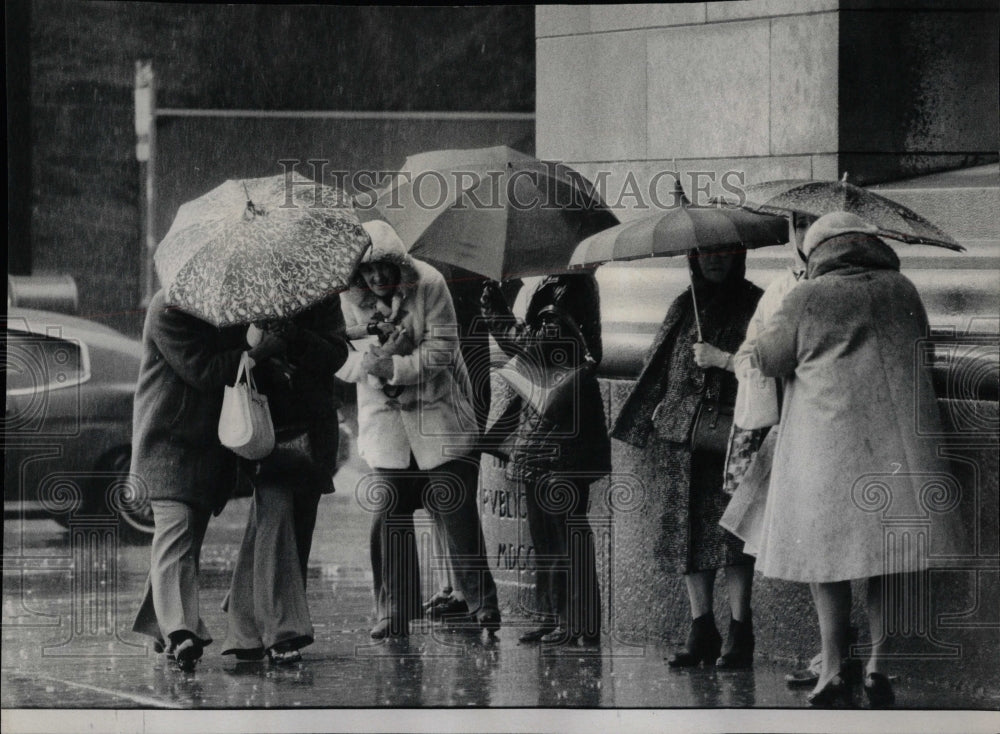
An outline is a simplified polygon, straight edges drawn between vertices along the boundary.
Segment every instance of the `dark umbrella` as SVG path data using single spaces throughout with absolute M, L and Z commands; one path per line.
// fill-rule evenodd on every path
M 879 236 L 912 244 L 927 244 L 963 252 L 964 248 L 949 235 L 921 216 L 903 205 L 848 182 L 846 173 L 840 181 L 797 179 L 771 181 L 747 186 L 744 191 L 745 200 L 740 206 L 748 210 L 767 214 L 786 215 L 793 212 L 819 217 L 835 211 L 852 212 L 879 229 Z
M 181 206 L 167 235 L 159 245 L 153 259 L 168 302 L 217 326 L 244 324 L 254 321 L 287 318 L 347 288 L 348 280 L 370 240 L 354 212 L 349 198 L 333 187 L 319 185 L 297 174 L 288 179 L 284 176 L 228 181 L 202 196 Z
M 392 225 L 415 257 L 456 266 L 497 280 L 564 270 L 575 246 L 586 237 L 618 223 L 587 179 L 565 165 L 541 161 L 505 146 L 478 149 L 432 151 L 410 156 L 390 185 L 378 192 L 374 207 L 365 217 L 383 219 Z
M 675 200 L 679 201 L 679 206 L 632 222 L 621 224 L 598 233 L 580 243 L 570 261 L 570 267 L 585 267 L 612 261 L 626 261 L 659 256 L 674 256 L 688 253 L 692 249 L 730 244 L 750 248 L 784 244 L 788 239 L 788 221 L 783 217 L 752 213 L 739 208 L 721 205 L 702 207 L 692 206 L 678 181 L 675 192 Z M 700 340 L 701 336 L 700 323 L 696 323 Z

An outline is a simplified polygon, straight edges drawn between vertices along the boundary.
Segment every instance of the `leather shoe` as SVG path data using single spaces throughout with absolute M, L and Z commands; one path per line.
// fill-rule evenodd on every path
M 870 707 L 874 709 L 891 707 L 895 702 L 894 692 L 888 677 L 879 673 L 869 673 L 865 679 L 864 684 L 864 690 L 869 701 Z
M 423 604 L 423 608 L 426 613 L 434 607 L 453 601 L 452 591 L 450 589 L 446 591 L 444 590 L 439 591 L 432 596 L 428 601 Z
M 176 663 L 181 670 L 187 672 L 193 672 L 197 662 L 202 657 L 203 647 L 194 637 L 188 637 L 177 645 L 175 655 Z
M 668 658 L 668 665 L 673 668 L 686 667 L 696 667 L 703 661 L 706 665 L 713 665 L 721 653 L 721 636 L 716 627 L 713 615 L 709 612 L 693 620 L 691 626 L 684 649 L 674 654 Z
M 801 688 L 815 686 L 818 682 L 822 664 L 822 655 L 821 653 L 813 657 L 808 666 L 794 671 L 785 675 L 784 679 L 788 688 Z
M 541 641 L 543 637 L 544 637 L 554 630 L 556 628 L 549 626 L 545 626 L 543 627 L 527 631 L 520 635 L 519 642 L 524 643 L 533 643 Z
M 752 616 L 740 622 L 731 618 L 726 645 L 716 663 L 717 669 L 734 670 L 747 669 L 753 667 L 753 654 L 755 646 L 755 638 L 753 632 Z
M 788 688 L 802 688 L 817 685 L 822 667 L 822 653 L 815 655 L 807 667 L 799 669 L 785 675 L 784 679 Z M 849 683 L 859 683 L 863 676 L 863 665 L 861 659 L 851 658 L 844 663 L 843 672 L 845 680 Z
M 812 692 L 806 697 L 810 706 L 818 708 L 851 708 L 855 707 L 853 691 L 853 685 L 847 681 L 843 667 L 840 673 L 831 678 L 822 689 Z
M 453 597 L 447 597 L 446 599 L 426 609 L 427 617 L 433 621 L 441 621 L 448 617 L 458 617 L 469 614 L 469 610 L 467 603 L 463 600 L 457 599 Z
M 561 645 L 575 643 L 576 637 L 569 632 L 566 628 L 560 626 L 555 628 L 540 638 L 540 642 L 545 645 Z

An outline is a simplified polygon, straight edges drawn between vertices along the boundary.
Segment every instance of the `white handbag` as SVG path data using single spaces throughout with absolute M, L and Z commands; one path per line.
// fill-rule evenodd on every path
M 218 428 L 218 436 L 221 443 L 241 457 L 252 460 L 263 459 L 273 451 L 275 444 L 274 429 L 267 398 L 257 391 L 250 366 L 248 353 L 243 352 L 234 385 L 225 387 L 222 408 Z

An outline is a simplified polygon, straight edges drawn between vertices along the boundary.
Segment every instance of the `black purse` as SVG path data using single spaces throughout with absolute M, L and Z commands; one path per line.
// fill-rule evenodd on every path
M 692 452 L 699 452 L 712 454 L 724 457 L 728 448 L 729 438 L 734 420 L 735 405 L 723 403 L 718 397 L 711 401 L 703 395 L 693 422 L 690 443 Z

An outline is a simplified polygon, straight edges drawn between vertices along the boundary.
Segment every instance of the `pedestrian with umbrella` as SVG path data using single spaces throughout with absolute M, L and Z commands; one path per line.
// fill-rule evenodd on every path
M 364 352 L 353 351 L 337 376 L 358 386 L 359 454 L 373 468 L 373 479 L 380 490 L 365 497 L 372 511 L 371 550 L 376 622 L 370 633 L 373 639 L 407 636 L 409 622 L 420 615 L 420 580 L 413 525 L 413 511 L 425 507 L 444 536 L 457 586 L 461 589 L 472 623 L 494 634 L 501 624 L 495 584 L 485 556 L 485 546 L 477 507 L 478 459 L 475 453 L 476 418 L 469 402 L 469 381 L 459 350 L 454 308 L 442 275 L 432 267 L 411 257 L 390 224 L 376 219 L 363 224 L 373 243 L 352 277 L 352 287 L 341 296 L 348 332 L 363 324 L 375 334 L 386 320 L 395 321 L 385 342 Z
M 641 256 L 687 254 L 692 283 L 670 306 L 645 360 L 644 366 L 612 429 L 612 437 L 655 453 L 665 470 L 663 491 L 666 495 L 657 555 L 684 576 L 693 619 L 685 647 L 668 659 L 672 668 L 715 664 L 717 660 L 751 661 L 754 643 L 750 603 L 754 559 L 743 552 L 743 542 L 717 525 L 729 499 L 723 490 L 725 441 L 711 440 L 710 427 L 728 436 L 729 423 L 721 417 L 732 414 L 737 388 L 732 355 L 742 342 L 762 291 L 744 277 L 747 247 L 781 243 L 788 237 L 786 220 L 723 207 L 692 208 L 678 185 L 678 208 L 608 230 L 582 243 L 574 260 L 636 258 Z M 725 652 L 713 615 L 713 592 L 716 573 L 725 568 L 731 615 Z
M 210 517 L 220 512 L 236 489 L 238 477 L 251 469 L 218 442 L 217 431 L 224 387 L 233 379 L 246 348 L 245 328 L 238 326 L 219 328 L 168 304 L 162 290 L 156 293 L 148 306 L 142 339 L 143 355 L 134 401 L 131 475 L 141 482 L 150 499 L 154 522 L 150 570 L 132 630 L 153 637 L 158 652 L 167 652 L 183 670 L 192 671 L 212 638 L 201 617 L 199 603 L 199 555 Z M 268 336 L 248 352 L 254 363 L 263 362 L 283 347 L 278 339 Z
M 888 618 L 895 612 L 886 593 L 887 575 L 927 569 L 927 554 L 900 552 L 888 558 L 887 539 L 901 530 L 886 526 L 886 519 L 871 494 L 883 491 L 895 517 L 927 517 L 927 538 L 932 538 L 934 555 L 954 554 L 961 531 L 953 511 L 960 498 L 937 478 L 949 475 L 932 438 L 941 433 L 940 418 L 929 368 L 914 361 L 916 343 L 928 335 L 927 315 L 915 287 L 899 270 L 899 258 L 878 236 L 880 228 L 849 212 L 832 212 L 819 218 L 806 232 L 802 250 L 807 259 L 807 279 L 789 293 L 767 327 L 757 337 L 752 364 L 764 375 L 784 380 L 784 398 L 756 565 L 766 577 L 809 583 L 818 615 L 822 642 L 822 670 L 808 703 L 819 707 L 852 706 L 854 679 L 844 667 L 850 609 L 850 581 L 864 578 L 867 588 L 866 601 L 872 644 L 863 687 L 873 708 L 892 706 L 895 694 L 883 669 Z M 891 472 L 892 480 L 875 481 Z
M 848 182 L 846 173 L 839 181 L 807 180 L 780 180 L 754 184 L 744 189 L 741 207 L 749 211 L 789 217 L 794 270 L 774 279 L 765 292 L 751 321 L 746 340 L 737 353 L 735 360 L 739 382 L 734 430 L 727 455 L 726 488 L 733 496 L 721 524 L 746 542 L 746 552 L 756 556 L 767 496 L 774 450 L 779 428 L 772 428 L 766 438 L 762 435 L 768 426 L 776 426 L 780 410 L 775 382 L 751 366 L 757 336 L 767 325 L 788 292 L 805 278 L 805 259 L 801 248 L 806 229 L 820 216 L 843 209 L 858 215 L 876 229 L 881 236 L 912 244 L 927 244 L 959 251 L 964 249 L 947 234 L 916 213 L 894 202 Z M 807 666 L 784 676 L 790 687 L 815 686 L 822 669 L 821 651 Z M 850 652 L 845 648 L 842 653 L 848 678 L 860 679 L 860 660 L 848 660 Z M 852 625 L 847 641 L 855 641 L 857 631 Z
M 164 290 L 154 300 L 147 318 L 149 367 L 141 377 L 136 403 L 139 468 L 149 453 L 158 459 L 142 476 L 153 489 L 154 533 L 150 604 L 142 607 L 135 629 L 153 634 L 149 608 L 173 641 L 172 608 L 197 609 L 197 556 L 208 515 L 198 508 L 221 509 L 233 487 L 221 476 L 237 465 L 254 485 L 254 499 L 227 603 L 230 626 L 227 650 L 249 659 L 269 653 L 276 663 L 295 660 L 299 648 L 313 639 L 305 597 L 305 578 L 316 508 L 321 492 L 329 489 L 337 432 L 331 374 L 347 357 L 338 296 L 369 240 L 342 193 L 295 175 L 276 177 L 230 181 L 182 206 L 154 258 Z M 273 393 L 272 407 L 279 440 L 278 450 L 258 464 L 239 459 L 219 444 L 218 433 L 223 385 L 234 379 L 243 352 Z M 193 639 L 189 653 L 179 645 L 175 654 L 191 666 L 209 640 L 207 632 L 185 619 L 180 631 Z M 176 392 L 165 413 L 140 396 L 154 388 Z M 166 482 L 183 490 L 157 515 L 157 485 Z M 248 324 L 267 324 L 262 331 Z
M 490 402 L 490 360 L 488 327 L 480 319 L 480 296 L 487 281 L 502 280 L 508 296 L 521 277 L 563 270 L 576 245 L 584 238 L 618 222 L 587 179 L 565 165 L 543 161 L 505 146 L 485 148 L 429 151 L 409 156 L 390 184 L 377 193 L 367 216 L 391 223 L 411 255 L 429 262 L 446 274 L 458 317 L 461 350 L 473 386 L 472 403 L 480 431 L 484 430 Z M 446 581 L 446 585 L 427 602 L 427 610 L 432 619 L 445 619 L 464 612 L 467 606 L 459 593 L 448 590 L 456 584 Z M 438 546 L 443 532 L 435 530 L 435 541 Z M 497 297 L 496 304 L 506 303 L 505 298 Z
M 504 352 L 521 363 L 519 377 L 540 376 L 556 368 L 578 373 L 566 387 L 571 393 L 567 406 L 547 408 L 531 400 L 532 386 L 512 406 L 520 409 L 505 475 L 523 487 L 528 523 L 535 554 L 535 589 L 542 625 L 522 634 L 519 641 L 549 644 L 598 644 L 601 631 L 601 606 L 592 529 L 587 518 L 590 485 L 611 470 L 607 425 L 596 370 L 603 356 L 598 285 L 591 268 L 544 277 L 530 298 L 523 322 L 513 316 L 499 284 L 488 282 L 482 293 L 482 311 L 494 339 Z

